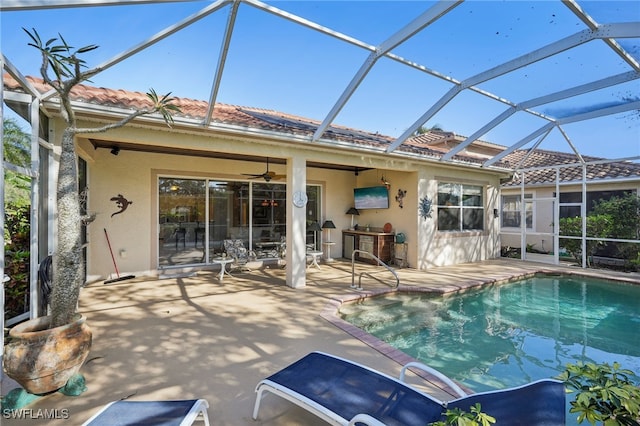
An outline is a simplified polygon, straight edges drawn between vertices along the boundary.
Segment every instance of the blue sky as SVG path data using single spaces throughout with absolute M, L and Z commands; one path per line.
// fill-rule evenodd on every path
M 239 10 L 217 102 L 270 109 L 323 120 L 369 54 L 364 50 L 242 3 Z M 511 1 L 467 1 L 392 51 L 398 55 L 437 72 L 461 80 L 586 28 L 560 1 Z M 26 75 L 38 75 L 39 58 L 21 27 L 36 28 L 44 40 L 62 34 L 72 46 L 96 44 L 101 47 L 85 58 L 93 67 L 211 4 L 207 1 L 175 3 L 0 12 L 2 53 Z M 208 100 L 228 12 L 228 6 L 95 77 L 93 85 L 139 91 L 171 92 L 176 96 Z M 336 119 L 335 123 L 398 137 L 451 87 L 450 83 L 383 57 L 377 62 Z M 516 103 L 632 69 L 598 39 L 496 79 L 479 84 L 480 88 Z M 422 1 L 275 1 L 270 4 L 371 45 L 378 45 L 435 3 Z M 640 114 L 629 112 L 563 126 L 565 132 L 583 154 L 612 158 L 640 156 Z M 506 108 L 503 104 L 465 90 L 424 125 L 437 125 L 467 137 Z M 538 112 L 559 117 L 640 96 L 640 82 L 636 81 L 535 108 Z M 640 21 L 640 1 L 588 1 L 579 3 L 598 23 Z M 547 122 L 525 113 L 518 113 L 480 139 L 511 146 Z M 566 151 L 571 148 L 556 129 L 542 143 L 539 148 Z M 640 39 L 622 39 L 617 41 L 636 58 L 640 58 Z

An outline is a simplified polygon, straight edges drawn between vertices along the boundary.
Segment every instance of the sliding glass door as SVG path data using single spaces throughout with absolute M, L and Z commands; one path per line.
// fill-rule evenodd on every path
M 206 232 L 206 193 L 204 180 L 176 178 L 160 178 L 158 187 L 159 251 L 159 266 L 194 264 L 205 262 L 205 247 L 204 240 Z
M 158 264 L 160 268 L 189 265 L 208 264 L 210 259 L 224 252 L 224 239 L 241 239 L 245 247 L 255 253 L 258 258 L 272 258 L 281 255 L 281 247 L 286 238 L 286 185 L 281 183 L 250 182 L 168 177 L 160 177 L 158 181 L 158 219 L 159 239 Z M 307 208 L 307 227 L 319 217 L 320 205 L 320 186 L 307 186 L 309 201 Z M 307 242 L 314 243 L 313 233 L 308 233 Z

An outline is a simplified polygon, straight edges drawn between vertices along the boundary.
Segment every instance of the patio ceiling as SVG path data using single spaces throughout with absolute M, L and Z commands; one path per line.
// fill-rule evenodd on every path
M 544 147 L 545 141 L 555 137 L 582 161 L 582 154 L 589 154 L 595 141 L 572 137 L 573 126 L 611 116 L 620 118 L 617 124 L 638 128 L 640 105 L 640 5 L 634 1 L 483 2 L 467 1 L 411 2 L 412 15 L 396 19 L 399 29 L 372 40 L 349 34 L 372 34 L 361 29 L 358 17 L 350 17 L 353 27 L 340 16 L 330 17 L 325 25 L 296 13 L 303 2 L 261 2 L 253 0 L 183 1 L 123 0 L 3 0 L 0 10 L 6 13 L 70 8 L 87 9 L 103 6 L 136 7 L 138 11 L 177 3 L 193 5 L 193 13 L 166 25 L 146 39 L 127 46 L 101 63 L 102 73 L 113 76 L 124 64 L 149 55 L 158 55 L 165 41 L 192 27 L 206 25 L 219 47 L 206 40 L 196 49 L 210 69 L 195 98 L 208 100 L 210 108 L 201 126 L 211 126 L 212 109 L 217 102 L 241 104 L 225 91 L 225 83 L 239 70 L 235 63 L 240 55 L 258 55 L 255 51 L 243 50 L 248 44 L 234 42 L 236 38 L 255 37 L 243 23 L 244 17 L 256 13 L 270 15 L 261 31 L 277 32 L 280 25 L 292 25 L 312 33 L 334 52 L 314 51 L 315 44 L 298 56 L 315 56 L 314 67 L 330 59 L 334 67 L 342 69 L 330 87 L 318 87 L 315 93 L 308 88 L 277 86 L 277 95 L 283 98 L 303 98 L 305 105 L 294 111 L 274 102 L 266 107 L 316 119 L 321 123 L 309 139 L 310 143 L 320 140 L 331 125 L 337 123 L 372 131 L 378 130 L 359 125 L 354 111 L 368 107 L 384 121 L 395 108 L 406 112 L 395 126 L 397 134 L 381 132 L 394 137 L 385 152 L 390 155 L 419 129 L 438 122 L 441 113 L 451 109 L 470 123 L 466 129 L 446 129 L 467 136 L 463 142 L 443 156 L 442 161 L 449 161 L 474 140 L 485 140 L 506 146 L 506 150 L 483 163 L 487 168 L 517 149 Z M 165 66 L 173 68 L 167 81 L 148 84 L 170 87 L 179 81 L 197 79 L 190 58 L 174 57 Z M 618 144 L 627 148 L 622 155 L 608 158 L 638 161 L 640 157 L 640 136 L 633 140 L 598 140 L 600 144 Z M 462 37 L 464 25 L 465 48 L 458 52 L 444 52 L 431 48 L 439 36 Z M 493 7 L 514 12 L 509 22 L 496 22 L 486 19 Z M 396 82 L 404 77 L 416 82 L 415 91 L 389 94 Z M 495 33 L 501 39 L 487 50 L 480 29 Z M 473 63 L 472 52 L 485 49 L 485 62 Z M 248 79 L 259 78 L 254 69 L 244 69 Z M 363 8 L 376 7 L 378 2 L 358 2 Z M 12 61 L 3 48 L 3 60 L 11 69 Z M 295 68 L 298 57 L 289 56 L 290 68 Z M 23 75 L 34 73 L 14 67 L 14 72 Z M 158 70 L 158 79 L 166 78 L 165 70 Z M 278 61 L 277 48 L 269 58 Z M 170 89 L 178 96 L 184 96 L 179 89 Z M 323 2 L 315 2 L 317 9 L 323 9 Z M 109 30 L 109 21 L 100 23 Z M 136 87 L 121 87 L 128 90 L 140 90 Z M 85 34 L 86 44 L 93 41 Z M 320 105 L 314 109 L 305 104 Z M 93 81 L 100 83 L 100 74 Z

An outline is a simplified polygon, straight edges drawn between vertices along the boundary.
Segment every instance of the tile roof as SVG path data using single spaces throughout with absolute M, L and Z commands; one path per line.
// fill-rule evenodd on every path
M 310 139 L 321 123 L 315 120 L 281 112 L 251 107 L 242 107 L 228 104 L 216 103 L 212 117 L 213 128 L 217 124 L 228 125 L 261 130 Z M 72 100 L 91 104 L 128 109 L 137 109 L 151 106 L 150 102 L 145 93 L 111 89 L 78 84 L 71 91 Z M 373 148 L 383 151 L 396 139 L 393 137 L 337 125 L 330 125 L 323 135 L 323 139 L 341 142 L 367 148 Z M 182 110 L 173 116 L 204 120 L 209 105 L 205 101 L 176 97 L 174 103 Z M 445 151 L 418 144 L 405 143 L 397 151 L 421 157 L 439 159 Z M 5 89 L 15 91 L 23 91 L 19 83 L 6 73 L 3 77 Z M 49 88 L 40 78 L 25 77 L 41 93 L 47 92 Z M 464 155 L 456 155 L 453 159 L 459 162 L 478 165 L 482 163 L 480 159 Z
M 517 150 L 504 157 L 502 161 L 507 167 L 523 169 L 536 168 L 548 166 L 576 164 L 580 162 L 579 158 L 573 154 L 538 149 L 534 150 L 528 149 L 524 150 Z M 597 163 L 601 161 L 607 161 L 603 158 L 587 156 L 581 156 L 586 163 L 596 163 L 587 165 L 586 172 L 587 180 L 634 178 L 640 180 L 640 164 L 624 161 L 605 162 Z M 551 184 L 555 182 L 556 173 L 554 168 L 548 169 L 538 169 L 525 172 L 525 184 Z M 580 181 L 582 177 L 582 166 L 564 167 L 560 168 L 560 182 Z M 520 184 L 520 177 L 518 173 L 512 181 L 502 186 L 515 186 Z
M 213 111 L 212 123 L 274 132 L 280 134 L 306 138 L 310 139 L 320 124 L 320 121 L 272 110 L 217 103 Z M 150 101 L 145 93 L 97 87 L 80 84 L 74 87 L 71 94 L 74 101 L 98 105 L 128 109 L 137 109 L 151 106 Z M 397 151 L 421 157 L 437 159 L 466 138 L 453 132 L 433 130 L 408 139 Z M 574 154 L 536 149 L 529 155 L 530 150 L 517 150 L 504 157 L 496 166 L 508 169 L 518 168 L 523 169 L 557 165 L 579 163 L 578 157 Z M 337 141 L 358 146 L 384 150 L 396 139 L 392 137 L 337 125 L 330 125 L 322 138 Z M 640 178 L 640 164 L 618 161 L 616 162 L 587 165 L 587 179 Z M 182 110 L 175 116 L 203 120 L 207 112 L 208 102 L 186 98 L 175 97 L 174 103 Z M 552 184 L 555 180 L 555 169 L 543 169 L 527 172 L 525 180 L 527 184 Z M 582 167 L 577 166 L 561 168 L 561 181 L 580 181 L 582 174 Z M 458 162 L 480 165 L 487 159 L 472 154 L 466 155 L 458 154 L 452 158 Z M 5 89 L 15 91 L 23 91 L 19 83 L 6 73 L 3 77 Z M 40 78 L 27 77 L 28 81 L 42 94 L 50 89 Z M 484 145 L 494 148 L 505 148 L 499 145 L 483 141 L 475 141 L 475 145 Z M 512 181 L 503 186 L 512 186 L 519 185 L 519 174 Z M 586 162 L 600 161 L 602 158 L 583 156 Z

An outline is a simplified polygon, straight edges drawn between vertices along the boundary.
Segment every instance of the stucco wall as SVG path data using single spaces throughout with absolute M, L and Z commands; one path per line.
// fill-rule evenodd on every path
M 409 266 L 422 269 L 436 266 L 476 261 L 497 257 L 499 253 L 497 222 L 493 217 L 493 209 L 498 208 L 496 187 L 500 176 L 494 172 L 400 159 L 382 153 L 366 155 L 319 145 L 289 144 L 251 138 L 219 137 L 133 126 L 109 132 L 102 137 L 115 141 L 136 144 L 142 148 L 147 144 L 282 158 L 303 155 L 307 160 L 352 166 L 354 170 L 307 169 L 307 184 L 321 185 L 322 198 L 320 220 L 332 219 L 337 228 L 331 231 L 331 240 L 336 243 L 330 250 L 334 259 L 342 255 L 342 230 L 350 228 L 351 216 L 345 213 L 353 204 L 353 188 L 381 185 L 382 175 L 390 184 L 390 204 L 388 209 L 364 210 L 355 219 L 356 223 L 381 229 L 387 222 L 392 224 L 394 232 L 403 232 L 407 237 Z M 235 160 L 143 152 L 122 149 L 117 157 L 104 148 L 94 149 L 88 140 L 79 138 L 79 155 L 88 162 L 89 210 L 97 216 L 89 228 L 88 275 L 91 280 L 108 278 L 115 272 L 103 230 L 108 232 L 120 274 L 157 275 L 157 176 L 206 177 L 221 179 L 243 179 L 242 173 L 257 173 L 263 171 L 264 164 Z M 482 185 L 485 189 L 485 229 L 480 232 L 437 232 L 435 207 L 432 218 L 424 220 L 419 215 L 418 204 L 421 197 L 427 196 L 435 202 L 438 180 Z M 118 210 L 111 198 L 120 194 L 132 203 L 124 213 L 111 216 Z M 271 170 L 281 174 L 286 173 L 286 165 L 271 164 Z M 401 208 L 395 197 L 399 189 L 407 191 Z M 355 167 L 371 169 L 355 174 Z M 327 235 L 325 230 L 319 237 L 323 242 Z
M 499 182 L 495 177 L 479 172 L 464 170 L 456 170 L 447 168 L 441 169 L 426 167 L 419 171 L 419 198 L 427 197 L 433 201 L 433 211 L 430 218 L 419 217 L 417 223 L 417 230 L 418 244 L 416 248 L 415 264 L 417 268 L 422 269 L 468 262 L 475 262 L 499 257 L 498 219 L 494 218 L 493 210 L 498 207 L 499 192 L 498 188 Z M 438 231 L 437 226 L 437 194 L 438 182 L 448 182 L 475 185 L 481 185 L 484 189 L 484 231 L 457 232 Z

